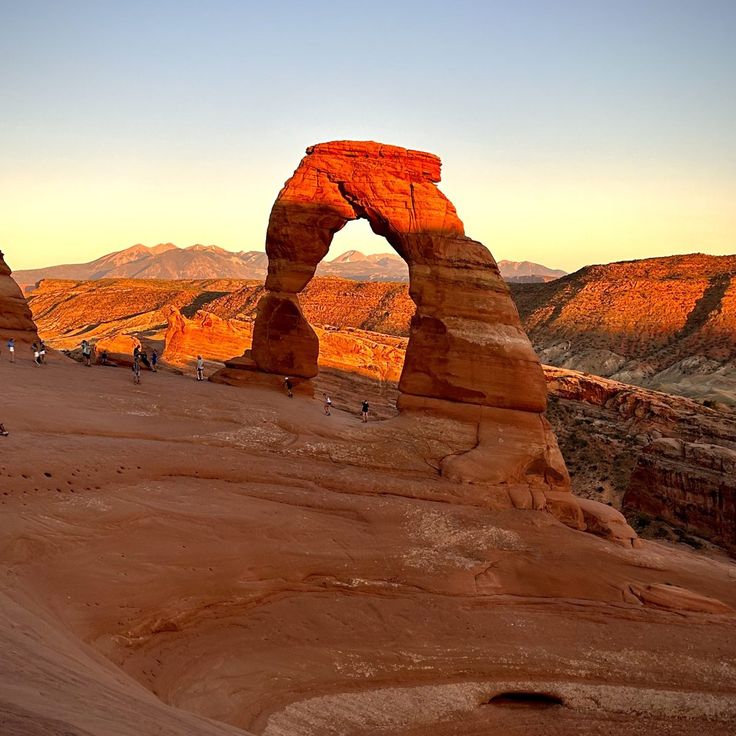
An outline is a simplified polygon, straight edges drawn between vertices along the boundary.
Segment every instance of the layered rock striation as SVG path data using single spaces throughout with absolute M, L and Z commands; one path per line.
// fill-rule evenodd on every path
M 724 546 L 732 553 L 736 552 L 736 449 L 706 443 L 688 442 L 674 438 L 661 438 L 652 442 L 639 456 L 623 501 L 624 509 L 630 512 L 642 513 L 660 519 Z

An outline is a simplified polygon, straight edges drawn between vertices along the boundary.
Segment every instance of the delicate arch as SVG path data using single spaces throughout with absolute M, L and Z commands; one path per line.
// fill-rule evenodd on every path
M 417 307 L 411 326 L 405 362 L 399 386 L 403 396 L 423 397 L 533 412 L 545 411 L 546 389 L 542 369 L 522 326 L 515 306 L 490 252 L 480 243 L 468 238 L 454 207 L 435 184 L 440 180 L 440 159 L 432 154 L 369 142 L 340 141 L 313 146 L 278 195 L 271 212 L 266 245 L 269 262 L 265 296 L 260 300 L 253 338 L 252 357 L 260 371 L 311 378 L 317 374 L 318 339 L 301 312 L 298 295 L 314 275 L 316 267 L 325 256 L 335 233 L 351 220 L 365 217 L 376 234 L 383 236 L 409 265 L 410 293 Z

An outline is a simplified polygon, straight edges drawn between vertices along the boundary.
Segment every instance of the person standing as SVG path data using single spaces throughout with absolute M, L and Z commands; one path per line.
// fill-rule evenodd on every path
M 293 386 L 291 381 L 289 377 L 288 376 L 284 378 L 284 384 L 287 394 L 289 398 L 293 397 Z
M 198 381 L 204 381 L 204 362 L 202 356 L 198 354 L 197 358 L 196 369 L 196 377 Z
M 362 404 L 361 413 L 361 417 L 363 422 L 367 422 L 368 420 L 369 403 L 367 400 L 363 400 Z
M 157 368 L 158 356 L 157 350 L 154 348 L 152 351 L 150 362 L 151 362 L 151 369 L 153 372 L 157 372 Z
M 324 412 L 326 416 L 331 416 L 331 406 L 332 402 L 330 397 L 324 392 Z
M 39 343 L 39 347 L 40 363 L 42 364 L 46 364 L 46 347 L 44 341 L 40 339 Z
M 41 365 L 39 345 L 35 342 L 33 342 L 31 348 L 33 352 L 35 365 L 39 366 Z
M 134 384 L 140 384 L 140 376 L 141 372 L 140 363 L 140 358 L 137 354 L 134 356 L 132 368 L 133 374 L 133 380 Z
M 7 343 L 8 348 L 10 356 L 10 362 L 13 363 L 15 362 L 15 346 L 14 339 L 10 338 Z
M 91 365 L 91 345 L 85 338 L 81 343 L 82 353 L 85 366 L 90 367 Z

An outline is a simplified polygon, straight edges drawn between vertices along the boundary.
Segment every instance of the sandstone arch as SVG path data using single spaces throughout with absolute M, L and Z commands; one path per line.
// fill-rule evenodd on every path
M 475 426 L 476 443 L 465 452 L 446 456 L 439 462 L 442 475 L 454 481 L 494 486 L 516 508 L 549 509 L 570 526 L 583 529 L 588 517 L 600 531 L 630 545 L 635 535 L 620 514 L 593 502 L 579 503 L 570 492 L 569 477 L 552 431 L 545 417 L 546 389 L 544 375 L 508 290 L 488 249 L 468 237 L 454 207 L 438 188 L 441 160 L 433 154 L 370 142 L 339 141 L 312 146 L 275 200 L 269 221 L 266 246 L 269 263 L 265 294 L 259 303 L 250 356 L 230 362 L 215 380 L 238 383 L 233 373 L 255 370 L 259 375 L 297 376 L 307 381 L 318 374 L 319 339 L 301 312 L 299 295 L 328 251 L 334 234 L 352 220 L 365 217 L 375 233 L 384 237 L 409 265 L 410 293 L 416 305 L 400 385 L 399 407 L 404 415 L 430 413 Z M 600 523 L 600 515 L 612 517 Z M 480 493 L 478 503 L 488 498 Z
M 317 374 L 318 340 L 301 313 L 298 296 L 328 251 L 333 235 L 349 221 L 365 217 L 375 233 L 384 237 L 409 265 L 411 297 L 417 305 L 400 386 L 402 394 L 534 412 L 545 411 L 546 389 L 541 366 L 524 331 L 517 312 L 490 252 L 481 244 L 468 238 L 452 204 L 435 185 L 440 179 L 440 159 L 432 154 L 368 142 L 341 141 L 313 146 L 279 194 L 271 213 L 266 243 L 269 265 L 265 297 L 260 301 L 251 355 L 261 371 L 310 378 Z
M 456 480 L 527 483 L 532 476 L 548 487 L 569 488 L 569 479 L 554 437 L 542 415 L 546 407 L 546 388 L 541 366 L 522 327 L 518 313 L 489 250 L 468 237 L 453 205 L 438 188 L 441 161 L 433 154 L 370 142 L 339 141 L 312 146 L 279 194 L 270 214 L 266 246 L 269 264 L 265 295 L 259 303 L 251 353 L 255 368 L 262 373 L 312 378 L 318 373 L 319 340 L 301 312 L 299 295 L 328 251 L 333 235 L 349 221 L 365 217 L 375 233 L 384 237 L 409 265 L 410 293 L 416 305 L 400 386 L 402 411 L 432 411 L 478 423 L 478 448 L 442 463 L 443 474 Z M 493 448 L 493 462 L 489 462 L 488 448 Z

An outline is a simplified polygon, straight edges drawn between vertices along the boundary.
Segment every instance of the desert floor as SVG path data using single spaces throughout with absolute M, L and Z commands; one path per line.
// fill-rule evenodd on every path
M 438 459 L 469 442 L 441 419 L 401 416 L 362 424 L 356 414 L 336 408 L 324 417 L 321 401 L 259 388 L 234 388 L 167 373 L 145 374 L 137 387 L 126 368 L 85 367 L 55 355 L 40 369 L 25 358 L 12 366 L 3 354 L 0 365 L 4 399 L 0 417 L 11 434 L 0 438 L 0 732 L 8 736 L 265 734 L 269 736 L 541 734 L 733 734 L 736 721 L 736 563 L 648 541 L 635 551 L 565 527 L 545 512 L 507 510 L 495 502 L 492 488 L 457 486 L 437 477 Z

